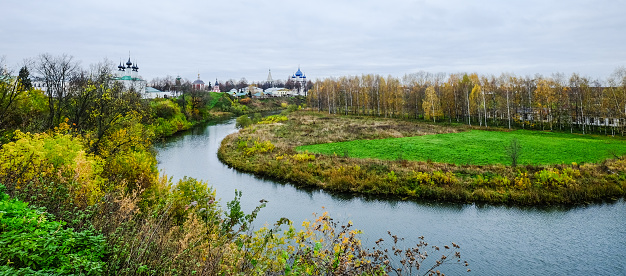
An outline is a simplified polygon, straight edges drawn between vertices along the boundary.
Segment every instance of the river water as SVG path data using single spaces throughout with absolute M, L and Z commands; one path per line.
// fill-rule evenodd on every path
M 162 173 L 177 179 L 187 176 L 208 181 L 216 190 L 222 205 L 233 198 L 235 189 L 243 192 L 242 207 L 247 214 L 263 199 L 268 200 L 267 207 L 262 209 L 256 221 L 256 229 L 265 223 L 271 224 L 282 217 L 290 218 L 296 226 L 305 220 L 314 219 L 313 214 L 328 211 L 333 218 L 342 222 L 352 221 L 356 228 L 365 232 L 361 237 L 365 244 L 371 244 L 379 238 L 387 238 L 387 230 L 415 245 L 418 236 L 423 236 L 429 244 L 441 246 L 453 242 L 461 246 L 462 259 L 470 263 L 471 272 L 466 273 L 466 268 L 459 265 L 449 265 L 441 268 L 443 273 L 454 275 L 626 275 L 626 203 L 623 199 L 614 202 L 574 207 L 526 208 L 501 206 L 384 200 L 341 194 L 332 194 L 316 189 L 304 189 L 239 172 L 221 163 L 217 158 L 216 153 L 222 139 L 227 135 L 236 131 L 234 118 L 220 122 L 207 124 L 177 135 L 157 145 L 159 168 Z

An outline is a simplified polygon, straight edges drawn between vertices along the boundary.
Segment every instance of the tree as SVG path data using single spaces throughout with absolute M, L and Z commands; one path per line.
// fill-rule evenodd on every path
M 505 146 L 505 150 L 508 158 L 511 160 L 511 165 L 512 167 L 516 167 L 520 156 L 522 148 L 520 143 L 518 139 L 515 137 L 509 142 L 511 143 L 507 146 Z
M 478 114 L 478 117 L 479 125 L 483 126 L 482 125 L 481 114 L 480 110 L 480 106 L 479 101 L 480 103 L 480 97 L 482 90 L 481 86 L 478 84 L 474 84 L 473 88 L 471 90 L 469 97 L 470 102 L 469 103 L 469 108 L 477 114 Z
M 624 135 L 624 122 L 626 119 L 626 68 L 622 67 L 616 69 L 608 79 L 609 86 L 606 90 L 607 97 L 607 102 L 606 106 L 613 118 L 615 118 L 614 123 L 614 128 L 616 127 L 620 129 L 622 136 Z
M 501 90 L 503 90 L 505 99 L 507 119 L 508 123 L 508 129 L 511 129 L 511 108 L 510 110 L 511 103 L 510 105 L 511 100 L 510 93 L 512 89 L 513 88 L 511 88 L 514 83 L 514 77 L 508 74 L 503 73 L 499 78 L 499 82 Z
M 230 79 L 223 83 L 219 83 L 220 87 L 220 90 L 223 92 L 228 92 L 234 88 L 235 88 L 235 84 L 234 80 Z
M 253 123 L 251 119 L 250 119 L 248 115 L 243 115 L 236 118 L 236 128 L 244 128 L 249 126 Z
M 237 83 L 236 87 L 238 91 L 240 91 L 245 88 L 248 87 L 248 83 L 246 79 L 247 78 L 241 78 L 241 80 Z
M 472 126 L 471 125 L 471 116 L 470 99 L 470 95 L 472 91 L 472 82 L 468 76 L 467 74 L 464 74 L 462 79 L 459 84 L 460 88 L 461 86 L 461 91 L 463 91 L 466 97 L 467 108 L 466 112 L 468 121 L 468 125 Z
M 425 94 L 425 98 L 423 101 L 423 107 L 424 111 L 425 119 L 428 120 L 432 117 L 434 123 L 436 121 L 436 117 L 443 115 L 439 98 L 438 97 L 433 86 L 429 86 L 426 90 Z
M 73 61 L 73 57 L 65 54 L 56 57 L 49 54 L 41 54 L 36 69 L 43 79 L 47 87 L 46 92 L 48 97 L 49 113 L 47 121 L 47 128 L 52 128 L 60 123 L 66 105 L 67 87 L 69 83 L 70 77 L 78 67 L 77 63 Z
M 29 77 L 29 72 L 26 66 L 25 66 L 20 69 L 18 77 L 14 78 L 10 76 L 10 72 L 0 72 L 0 131 L 2 131 L 10 117 L 9 114 L 13 108 L 14 104 L 18 98 L 27 91 L 31 89 L 32 87 Z M 0 67 L 2 67 L 4 62 L 0 59 Z

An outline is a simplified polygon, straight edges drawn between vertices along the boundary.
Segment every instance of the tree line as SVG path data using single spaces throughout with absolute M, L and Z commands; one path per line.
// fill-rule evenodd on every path
M 271 82 L 266 81 L 250 82 L 244 77 L 243 77 L 238 81 L 231 79 L 224 81 L 218 81 L 221 92 L 227 92 L 233 89 L 240 91 L 251 85 L 265 90 L 269 88 L 303 89 L 308 90 L 313 87 L 313 83 L 310 81 L 307 82 L 306 87 L 302 87 L 300 83 L 289 79 L 285 81 L 278 79 Z M 185 92 L 192 90 L 191 80 L 185 78 L 175 77 L 168 75 L 167 76 L 154 78 L 149 82 L 149 86 L 162 91 L 172 91 Z M 213 89 L 214 82 L 208 81 L 204 89 L 209 91 Z
M 73 133 L 83 136 L 88 142 L 91 152 L 100 154 L 104 142 L 111 149 L 116 147 L 109 138 L 122 129 L 126 129 L 130 125 L 144 122 L 149 118 L 150 108 L 147 102 L 143 101 L 140 94 L 132 89 L 125 88 L 120 82 L 112 81 L 110 77 L 114 75 L 112 62 L 105 60 L 83 69 L 70 55 L 61 55 L 41 54 L 35 58 L 27 61 L 20 71 L 18 77 L 13 77 L 11 72 L 5 70 L 0 80 L 0 108 L 2 115 L 0 130 L 4 140 L 10 137 L 13 128 L 36 133 L 52 129 L 66 122 Z M 115 144 L 125 145 L 129 144 L 130 134 L 116 138 Z M 45 89 L 33 89 L 31 79 L 44 84 Z
M 617 133 L 623 135 L 626 130 L 626 69 L 622 67 L 615 70 L 604 82 L 574 73 L 568 77 L 559 73 L 550 75 L 520 76 L 504 73 L 499 76 L 462 73 L 449 74 L 420 72 L 406 75 L 401 78 L 390 76 L 386 77 L 370 74 L 358 76 L 346 76 L 316 80 L 308 94 L 309 105 L 317 110 L 337 114 L 369 115 L 402 118 L 419 118 L 434 121 L 443 121 L 490 127 L 546 129 L 585 133 L 592 132 L 601 132 L 614 135 Z

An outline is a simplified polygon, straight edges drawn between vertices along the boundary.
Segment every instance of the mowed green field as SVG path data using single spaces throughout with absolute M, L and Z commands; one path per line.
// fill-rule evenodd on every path
M 520 130 L 510 132 L 473 130 L 468 132 L 373 140 L 358 140 L 346 142 L 300 146 L 296 150 L 316 153 L 343 156 L 347 153 L 349 157 L 393 160 L 397 159 L 440 162 L 444 163 L 485 165 L 490 164 L 510 164 L 511 160 L 507 155 L 505 148 L 509 145 L 512 139 L 517 138 L 521 146 L 521 154 L 518 160 L 518 164 L 566 164 L 586 162 L 598 162 L 611 157 L 615 154 L 619 156 L 626 154 L 626 140 L 607 136 L 596 136 Z

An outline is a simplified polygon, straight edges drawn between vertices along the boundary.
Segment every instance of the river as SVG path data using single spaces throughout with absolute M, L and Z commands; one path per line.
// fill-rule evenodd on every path
M 461 246 L 462 259 L 469 261 L 472 272 L 466 273 L 466 268 L 459 265 L 449 265 L 441 268 L 443 273 L 454 275 L 626 275 L 626 203 L 623 199 L 613 202 L 574 207 L 531 208 L 467 204 L 455 204 L 372 199 L 360 196 L 332 194 L 316 189 L 304 189 L 239 172 L 221 163 L 217 158 L 216 153 L 222 139 L 227 135 L 236 131 L 234 118 L 220 122 L 207 124 L 174 136 L 157 145 L 159 168 L 162 173 L 177 179 L 187 176 L 208 181 L 216 190 L 222 205 L 233 198 L 235 189 L 243 192 L 242 207 L 247 214 L 263 199 L 268 200 L 267 207 L 262 209 L 256 221 L 256 229 L 266 222 L 271 224 L 282 217 L 290 218 L 296 226 L 306 219 L 314 219 L 313 214 L 328 211 L 333 218 L 342 222 L 352 221 L 357 229 L 363 230 L 362 238 L 367 245 L 380 238 L 386 238 L 388 230 L 414 244 L 419 236 L 423 236 L 429 244 L 441 246 L 453 242 Z

